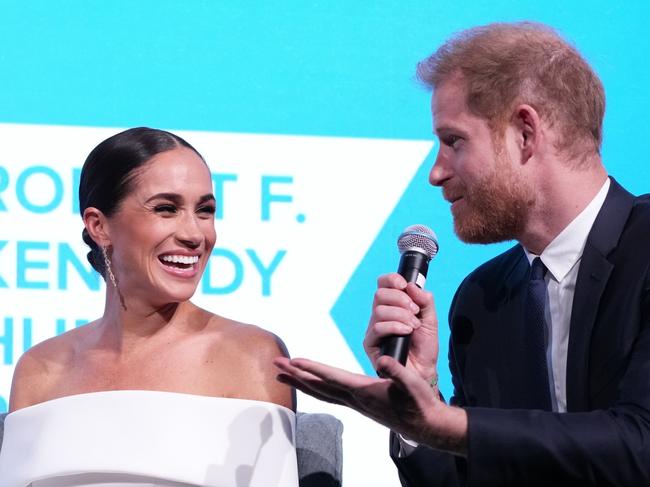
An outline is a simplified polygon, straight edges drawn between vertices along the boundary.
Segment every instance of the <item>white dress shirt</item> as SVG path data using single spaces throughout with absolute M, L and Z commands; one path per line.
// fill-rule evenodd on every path
M 582 256 L 588 235 L 605 200 L 610 184 L 609 177 L 595 197 L 579 215 L 561 231 L 539 256 L 548 270 L 545 276 L 547 291 L 547 300 L 545 308 L 546 342 L 546 356 L 548 368 L 551 399 L 554 412 L 566 412 L 566 371 L 570 321 L 576 282 Z M 530 264 L 538 256 L 524 249 Z

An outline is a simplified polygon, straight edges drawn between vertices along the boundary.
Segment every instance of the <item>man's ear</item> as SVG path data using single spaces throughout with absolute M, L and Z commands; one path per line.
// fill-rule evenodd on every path
M 520 104 L 514 110 L 512 122 L 517 134 L 517 143 L 522 155 L 522 163 L 525 163 L 539 150 L 542 139 L 542 131 L 541 120 L 538 112 L 531 106 L 527 104 Z
M 102 211 L 94 207 L 89 207 L 84 210 L 83 217 L 83 221 L 86 229 L 91 238 L 100 246 L 107 247 L 111 245 L 110 231 L 108 221 Z

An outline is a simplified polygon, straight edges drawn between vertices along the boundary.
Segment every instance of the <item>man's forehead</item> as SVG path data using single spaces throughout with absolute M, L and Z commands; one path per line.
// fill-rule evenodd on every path
M 454 79 L 450 79 L 445 81 L 433 90 L 431 100 L 431 110 L 434 128 L 448 124 L 454 121 L 459 121 L 469 115 L 469 110 L 466 100 L 466 90 L 464 82 L 458 82 Z
M 433 133 L 442 136 L 448 133 L 468 137 L 473 134 L 493 131 L 487 120 L 473 112 L 467 104 L 467 90 L 465 80 L 461 79 L 449 79 L 439 85 L 432 93 L 431 106 Z

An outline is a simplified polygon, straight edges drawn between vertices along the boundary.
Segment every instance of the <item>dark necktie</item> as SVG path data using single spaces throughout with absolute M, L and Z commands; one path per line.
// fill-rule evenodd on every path
M 546 357 L 545 321 L 546 285 L 544 278 L 546 268 L 539 257 L 535 257 L 531 265 L 530 279 L 528 286 L 525 313 L 525 321 L 527 341 L 527 353 L 530 366 L 530 390 L 532 394 L 530 406 L 535 409 L 552 410 Z

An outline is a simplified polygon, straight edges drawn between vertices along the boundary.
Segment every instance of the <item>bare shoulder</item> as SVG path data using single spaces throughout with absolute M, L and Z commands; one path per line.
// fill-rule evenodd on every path
M 69 367 L 74 358 L 75 351 L 85 332 L 82 327 L 48 339 L 33 346 L 21 356 L 16 365 L 12 381 L 9 410 L 12 411 L 33 405 L 50 399 L 49 392 L 56 382 Z
M 252 357 L 258 357 L 264 360 L 272 359 L 278 356 L 288 356 L 288 352 L 284 343 L 280 337 L 258 326 L 228 320 L 231 328 L 232 337 L 236 342 L 238 348 L 242 347 L 242 351 L 250 353 Z
M 272 402 L 286 407 L 295 410 L 295 391 L 290 387 L 277 381 L 277 370 L 273 363 L 274 358 L 281 356 L 288 356 L 288 351 L 283 341 L 276 335 L 257 326 L 243 323 L 219 317 L 213 317 L 219 321 L 222 334 L 221 344 L 227 346 L 219 352 L 221 358 L 227 357 L 231 363 L 236 364 L 235 376 L 237 377 L 242 398 Z

